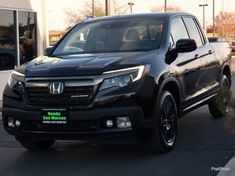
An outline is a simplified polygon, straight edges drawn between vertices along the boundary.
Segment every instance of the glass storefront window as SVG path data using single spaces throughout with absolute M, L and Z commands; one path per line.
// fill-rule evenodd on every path
M 30 61 L 36 57 L 37 56 L 36 47 L 36 13 L 32 12 L 25 12 L 19 11 L 18 14 L 18 18 L 19 36 L 19 44 L 20 60 L 20 64 Z
M 36 34 L 37 29 L 36 22 L 36 13 L 34 12 L 21 11 L 11 10 L 6 10 L 0 9 L 0 70 L 8 70 L 12 69 L 19 64 L 22 64 L 26 62 L 30 61 L 36 57 L 37 57 L 37 49 L 36 45 L 37 41 Z M 18 24 L 16 24 L 17 18 L 18 13 Z M 16 31 L 20 32 L 16 35 Z M 19 39 L 15 37 L 19 35 Z M 19 46 L 18 44 L 17 40 L 19 40 Z M 17 47 L 19 52 L 17 54 Z M 16 57 L 19 56 L 20 58 Z
M 13 69 L 16 64 L 16 42 L 15 37 L 16 39 L 15 20 L 14 16 L 15 12 L 14 11 L 4 10 L 0 10 L 0 70 L 4 70 Z

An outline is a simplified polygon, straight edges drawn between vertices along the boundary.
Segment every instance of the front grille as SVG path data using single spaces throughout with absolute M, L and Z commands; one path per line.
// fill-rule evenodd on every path
M 47 105 L 54 106 L 63 106 L 65 105 L 72 106 L 70 105 L 77 106 L 87 105 L 91 102 L 94 95 L 94 86 L 82 86 L 78 87 L 65 87 L 64 93 L 63 94 L 55 95 L 51 94 L 48 87 L 25 87 L 28 101 L 29 104 L 34 105 L 49 106 Z

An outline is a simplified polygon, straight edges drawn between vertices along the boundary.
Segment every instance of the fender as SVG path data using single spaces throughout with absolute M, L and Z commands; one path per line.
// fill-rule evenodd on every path
M 177 95 L 179 98 L 178 102 L 176 99 L 177 104 L 179 105 L 178 108 L 179 111 L 178 111 L 180 114 L 181 105 L 183 100 L 182 93 L 182 87 L 177 79 L 178 78 L 173 77 L 175 76 L 170 76 L 166 78 L 162 78 L 164 77 L 163 74 L 159 80 L 163 80 L 158 82 L 160 83 L 157 84 L 156 92 L 155 93 L 155 97 L 157 97 L 157 101 L 159 99 L 161 92 L 168 83 L 175 83 L 173 84 L 177 85 L 179 93 L 179 95 Z M 156 101 L 155 104 L 156 106 Z
M 224 62 L 222 66 L 221 65 L 220 79 L 221 81 L 225 67 L 228 67 L 230 72 L 230 83 L 231 81 L 231 71 L 230 64 L 228 62 Z

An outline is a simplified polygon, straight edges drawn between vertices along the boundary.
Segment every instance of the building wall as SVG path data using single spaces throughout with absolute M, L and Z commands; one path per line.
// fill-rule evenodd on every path
M 0 3 L 0 9 L 19 10 L 26 10 L 37 12 L 37 16 L 38 38 L 38 51 L 39 55 L 43 54 L 44 48 L 47 44 L 46 31 L 47 31 L 45 26 L 44 26 L 45 24 L 43 20 L 44 17 L 45 19 L 45 15 L 43 12 L 43 7 L 44 3 L 43 2 L 44 0 L 5 0 L 1 0 Z
M 36 31 L 37 37 L 37 42 L 36 47 L 37 45 L 36 51 L 37 49 L 37 55 L 42 55 L 46 46 L 48 46 L 47 32 L 46 23 L 46 18 L 45 11 L 46 13 L 45 5 L 45 1 L 47 0 L 0 0 L 0 10 L 10 10 L 23 11 L 27 11 L 36 12 L 37 14 L 37 21 L 36 25 L 37 27 Z M 13 70 L 6 70 L 4 71 L 0 71 L 0 100 L 2 100 L 2 94 L 5 86 L 10 75 L 12 71 Z

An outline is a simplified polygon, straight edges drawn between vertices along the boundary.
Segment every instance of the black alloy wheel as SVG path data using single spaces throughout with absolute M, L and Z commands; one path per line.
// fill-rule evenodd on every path
M 156 125 L 154 129 L 149 136 L 146 136 L 145 142 L 144 144 L 147 151 L 155 153 L 164 153 L 170 151 L 174 146 L 176 142 L 177 134 L 177 125 L 178 113 L 177 108 L 174 97 L 173 96 L 169 91 L 163 90 L 157 102 L 155 110 L 154 116 L 156 123 Z

